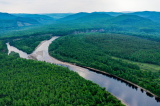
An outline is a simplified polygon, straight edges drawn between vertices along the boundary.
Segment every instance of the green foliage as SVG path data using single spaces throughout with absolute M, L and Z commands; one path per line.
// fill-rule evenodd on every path
M 158 42 L 148 40 L 139 38 L 140 37 L 135 37 L 126 35 L 114 34 L 92 34 L 91 36 L 89 35 L 86 36 L 85 41 L 85 42 L 90 43 L 99 47 L 100 48 L 102 48 L 105 53 L 110 55 L 122 58 L 128 59 L 133 61 L 137 61 L 146 63 L 150 63 L 160 65 L 160 60 L 156 58 L 160 58 L 160 43 Z
M 20 57 L 19 54 L 12 51 L 12 52 L 8 55 L 13 56 L 17 58 Z
M 12 40 L 11 42 L 10 40 L 10 45 L 12 45 L 25 52 L 29 54 L 33 52 L 38 45 L 39 45 L 41 41 L 50 39 L 51 38 L 51 34 L 44 34 L 46 35 L 32 36 L 25 38 L 27 37 L 25 37 L 17 39 Z
M 81 34 L 71 35 L 63 37 L 61 37 L 54 41 L 49 47 L 49 51 L 50 55 L 55 57 L 61 60 L 73 63 L 75 63 L 78 65 L 86 66 L 91 67 L 107 72 L 125 79 L 130 81 L 143 87 L 160 96 L 160 74 L 157 72 L 154 73 L 150 71 L 142 71 L 137 65 L 128 63 L 121 60 L 115 59 L 114 59 L 110 56 L 112 52 L 117 53 L 117 51 L 120 51 L 119 55 L 123 55 L 123 49 L 125 48 L 127 53 L 129 54 L 130 48 L 134 50 L 140 49 L 143 46 L 148 43 L 143 42 L 145 43 L 141 47 L 138 42 L 142 41 L 133 39 L 132 38 L 133 42 L 129 42 L 132 37 L 132 36 L 108 34 L 90 33 L 92 34 Z M 153 47 L 152 45 L 149 47 Z M 121 49 L 120 47 L 122 47 L 122 51 Z
M 0 53 L 7 53 L 8 52 L 7 47 L 7 46 L 4 40 L 0 40 Z
M 103 88 L 103 89 L 96 84 L 95 84 L 90 81 L 88 81 L 81 77 L 76 73 L 66 68 L 48 63 L 29 60 L 18 58 L 16 58 L 12 56 L 2 55 L 0 53 L 0 79 L 1 77 L 0 84 L 0 104 L 1 106 L 10 105 L 15 106 L 30 105 L 34 106 L 51 105 L 56 105 L 60 106 L 69 105 L 103 105 L 122 106 L 121 102 L 114 97 Z

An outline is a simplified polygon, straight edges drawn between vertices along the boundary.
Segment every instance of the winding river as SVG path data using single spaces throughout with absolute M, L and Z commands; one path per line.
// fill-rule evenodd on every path
M 108 91 L 113 95 L 119 99 L 125 104 L 131 106 L 160 106 L 160 102 L 157 101 L 154 97 L 147 95 L 145 91 L 141 91 L 141 89 L 140 88 L 136 88 L 122 81 L 115 78 L 111 77 L 101 74 L 88 70 L 88 69 L 73 65 L 73 64 L 68 63 L 60 61 L 50 56 L 48 52 L 48 48 L 49 46 L 52 42 L 53 41 L 59 37 L 54 37 L 49 40 L 44 41 L 40 43 L 40 44 L 35 50 L 32 54 L 27 54 L 22 51 L 21 51 L 14 47 L 9 45 L 9 43 L 7 43 L 8 51 L 9 51 L 8 55 L 11 51 L 13 51 L 19 54 L 21 58 L 30 59 L 35 59 L 39 61 L 44 61 L 67 67 L 71 70 L 76 72 L 81 76 L 86 79 L 91 81 L 97 84 L 102 87 L 105 87 L 107 91 Z

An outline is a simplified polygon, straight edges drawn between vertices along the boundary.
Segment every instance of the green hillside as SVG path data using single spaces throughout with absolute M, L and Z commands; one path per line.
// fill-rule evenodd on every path
M 159 40 L 160 42 L 160 34 L 159 27 L 160 29 L 160 24 L 156 23 L 149 19 L 134 15 L 130 15 L 124 14 L 126 15 L 121 15 L 114 17 L 113 17 L 102 12 L 102 13 L 95 12 L 93 13 L 79 13 L 70 15 L 60 19 L 55 21 L 55 23 L 43 26 L 37 27 L 30 29 L 22 31 L 14 31 L 6 33 L 0 34 L 0 36 L 24 36 L 36 34 L 48 34 L 63 35 L 72 34 L 76 32 L 86 33 L 87 32 L 99 32 L 100 29 L 102 31 L 100 32 L 105 32 L 127 34 L 129 35 L 141 37 L 154 40 Z
M 63 18 L 62 18 L 57 21 L 67 21 L 76 20 L 74 19 L 80 18 L 89 14 L 90 13 L 81 12 L 80 13 L 72 14 Z
M 141 11 L 143 12 L 139 12 L 129 13 L 131 14 L 140 16 L 146 18 L 153 20 L 152 21 L 160 23 L 160 12 L 150 11 Z
M 34 14 L 12 14 L 19 17 L 27 18 L 28 19 L 32 19 L 38 21 L 40 23 L 45 23 L 45 24 L 49 23 L 53 23 L 54 22 L 54 18 L 44 15 Z
M 57 20 L 58 19 L 66 17 L 75 13 L 49 13 L 47 14 L 43 14 L 41 15 L 45 15 L 53 18 Z
M 3 30 L 16 28 L 21 27 L 35 25 L 39 24 L 38 21 L 37 21 L 33 19 L 27 18 L 19 17 L 6 13 L 0 13 L 0 24 L 1 22 L 0 27 L 2 31 L 3 28 Z

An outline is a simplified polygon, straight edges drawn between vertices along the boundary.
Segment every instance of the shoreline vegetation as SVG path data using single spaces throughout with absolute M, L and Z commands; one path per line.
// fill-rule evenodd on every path
M 69 63 L 70 64 L 84 68 L 89 69 L 91 71 L 105 75 L 111 77 L 115 78 L 122 81 L 123 82 L 124 82 L 130 86 L 131 86 L 136 89 L 139 88 L 140 88 L 142 92 L 145 91 L 147 95 L 151 97 L 155 97 L 155 98 L 159 103 L 160 101 L 160 97 L 154 94 L 148 90 L 136 84 L 124 79 L 119 77 L 115 75 L 113 75 L 109 73 L 96 69 L 93 68 L 80 65 L 78 65 L 75 63 Z M 68 63 L 68 62 L 61 60 L 57 59 L 60 61 L 66 63 Z M 56 59 L 58 58 L 55 57 L 51 57 Z M 126 104 L 128 103 L 123 102 Z M 35 58 L 36 57 L 32 58 L 35 59 Z
M 116 99 L 121 101 L 123 105 L 124 104 L 125 106 L 129 106 L 126 102 L 117 97 L 112 94 L 112 97 L 113 95 Z M 38 60 L 35 55 L 30 54 L 29 57 L 30 55 L 30 59 L 37 60 Z M 67 63 L 68 66 L 68 64 L 72 64 L 72 65 L 84 68 L 88 69 L 88 67 L 79 66 L 75 64 L 69 63 Z M 36 48 L 35 50 L 40 47 L 44 42 L 45 44 L 45 41 L 42 41 Z M 62 61 L 58 60 L 59 61 L 63 63 L 64 63 L 65 66 L 66 64 L 66 61 L 65 63 Z M 57 59 L 51 56 L 52 59 L 56 59 L 57 60 Z M 42 54 L 41 56 L 43 56 Z M 102 72 L 101 74 L 103 74 Z M 56 37 L 56 36 L 55 35 L 55 37 Z M 58 63 L 59 63 L 59 62 L 58 61 Z M 96 72 L 96 71 L 95 70 L 95 72 Z
M 160 92 L 155 93 L 153 89 L 150 89 L 152 83 L 155 82 L 155 85 L 153 86 L 157 86 L 155 90 L 159 90 L 159 83 L 158 78 L 155 77 L 156 74 L 160 74 L 158 72 L 144 71 L 140 69 L 137 65 L 125 62 L 124 63 L 123 60 L 112 59 L 111 57 L 103 57 L 104 53 L 95 51 L 97 50 L 101 50 L 96 48 L 99 48 L 84 42 L 84 37 L 85 39 L 85 34 L 78 34 L 76 35 L 69 35 L 58 39 L 50 45 L 49 50 L 49 54 L 59 60 L 75 64 L 79 66 L 91 67 L 95 69 L 102 70 L 106 72 L 116 76 L 118 75 L 118 77 L 124 79 L 144 88 L 144 90 L 148 92 L 148 95 L 155 96 L 159 101 L 159 98 Z M 114 66 L 115 68 L 113 70 L 112 68 L 113 66 L 111 65 L 110 64 L 110 69 L 107 68 L 109 67 L 104 65 L 105 63 L 109 64 L 108 63 L 108 59 L 111 59 L 119 63 L 114 63 Z M 124 73 L 120 71 L 123 70 L 128 73 L 128 71 L 133 78 L 131 80 L 127 79 L 131 77 L 127 76 L 129 77 L 124 77 L 127 75 Z M 116 68 L 117 68 L 118 68 L 116 72 L 118 72 L 119 69 L 121 74 L 119 74 L 113 73 Z M 126 67 L 126 69 L 124 68 L 121 69 L 119 65 L 118 64 L 121 64 L 121 67 Z M 143 85 L 144 81 L 145 83 L 147 81 L 148 85 Z M 86 34 L 86 36 L 92 36 L 92 34 Z M 94 61 L 95 61 L 97 65 L 93 65 Z M 93 58 L 94 60 L 91 59 L 92 56 L 94 56 Z M 143 78 L 142 76 L 145 76 L 146 74 L 146 79 L 145 77 Z M 116 65 L 118 65 L 118 67 L 115 67 Z M 97 59 L 100 58 L 101 60 Z M 104 60 L 106 58 L 107 60 Z M 152 79 L 150 78 L 151 76 L 152 78 Z M 149 80 L 153 80 L 151 81 L 149 81 Z M 155 95 L 156 93 L 157 95 L 157 96 Z M 71 49 L 72 46 L 72 51 Z M 85 60 L 88 59 L 90 60 Z M 92 50 L 92 54 L 91 52 Z M 77 54 L 78 52 L 78 56 Z M 83 57 L 83 61 L 82 59 Z M 106 61 L 104 62 L 102 61 Z M 158 85 L 156 85 L 157 83 Z M 72 41 L 74 42 L 71 42 Z M 95 49 L 92 49 L 93 48 Z M 70 52 L 71 51 L 73 52 Z M 125 63 L 125 66 L 124 64 Z M 111 70 L 113 71 L 110 71 Z M 135 80 L 132 80 L 133 79 Z

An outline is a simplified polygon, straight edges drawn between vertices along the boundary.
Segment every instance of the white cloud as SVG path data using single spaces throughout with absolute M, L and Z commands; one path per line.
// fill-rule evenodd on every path
M 160 0 L 120 0 L 0 0 L 0 11 L 4 12 L 19 13 L 53 13 L 62 12 L 60 13 L 67 12 L 85 12 L 102 11 L 142 11 L 146 10 L 155 11 L 160 11 L 160 5 L 159 7 L 160 1 Z

